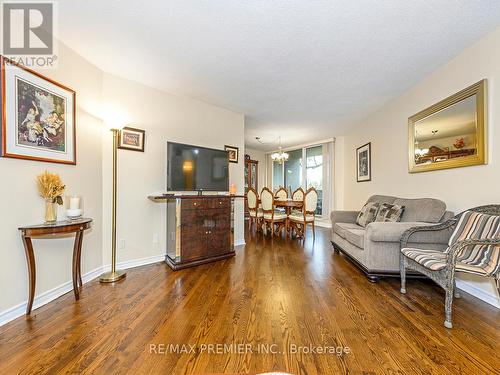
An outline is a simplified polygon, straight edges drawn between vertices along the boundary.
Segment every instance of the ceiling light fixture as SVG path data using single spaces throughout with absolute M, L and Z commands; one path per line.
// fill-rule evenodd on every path
M 278 152 L 271 154 L 271 159 L 281 164 L 289 158 L 289 154 L 285 152 L 282 151 L 281 141 L 281 137 L 279 137 L 279 148 Z

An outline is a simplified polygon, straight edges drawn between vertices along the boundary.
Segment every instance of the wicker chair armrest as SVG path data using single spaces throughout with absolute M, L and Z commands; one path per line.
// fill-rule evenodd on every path
M 402 235 L 400 241 L 400 249 L 407 247 L 410 237 L 414 234 L 418 232 L 431 231 L 440 231 L 448 229 L 452 227 L 459 221 L 455 218 L 446 221 L 438 224 L 426 226 L 418 226 L 407 229 Z

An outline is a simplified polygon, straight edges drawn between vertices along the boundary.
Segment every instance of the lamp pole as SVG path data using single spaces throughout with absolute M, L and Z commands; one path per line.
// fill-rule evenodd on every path
M 112 199 L 112 248 L 111 271 L 103 273 L 99 279 L 101 283 L 112 283 L 122 279 L 126 277 L 126 273 L 120 270 L 116 270 L 116 223 L 117 201 L 117 157 L 118 139 L 119 129 L 110 129 L 113 133 L 113 145 L 112 158 L 113 166 Z

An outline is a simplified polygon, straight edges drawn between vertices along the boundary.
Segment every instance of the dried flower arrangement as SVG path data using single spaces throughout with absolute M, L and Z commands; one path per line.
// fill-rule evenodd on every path
M 37 177 L 38 190 L 41 197 L 47 200 L 52 200 L 52 203 L 63 204 L 62 195 L 64 192 L 65 188 L 59 175 L 55 174 L 46 171 Z

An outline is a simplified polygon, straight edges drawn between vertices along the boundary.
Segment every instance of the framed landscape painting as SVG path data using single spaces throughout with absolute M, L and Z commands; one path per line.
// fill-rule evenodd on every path
M 75 92 L 70 89 L 31 70 L 18 65 L 1 56 L 1 79 L 2 118 L 1 135 L 2 140 L 1 155 L 5 157 L 69 164 L 76 164 L 75 101 Z
M 371 143 L 368 143 L 356 149 L 357 180 L 357 182 L 362 182 L 371 181 Z

